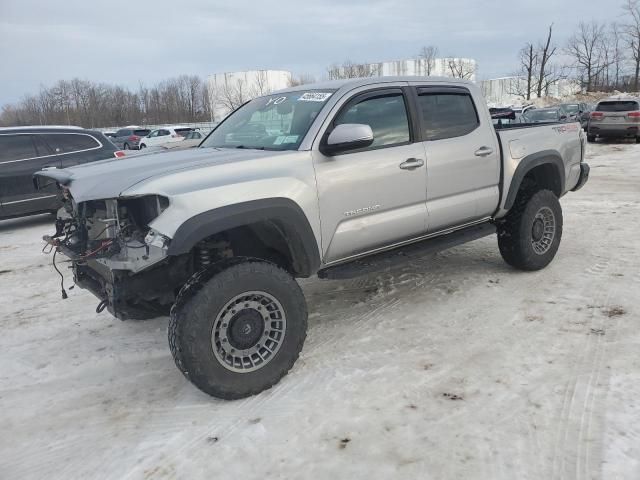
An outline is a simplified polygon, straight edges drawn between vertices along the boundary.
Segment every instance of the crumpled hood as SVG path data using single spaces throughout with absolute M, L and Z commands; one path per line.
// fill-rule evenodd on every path
M 63 169 L 49 169 L 36 172 L 35 176 L 52 179 L 68 188 L 76 202 L 81 202 L 98 199 L 116 198 L 128 189 L 146 180 L 163 176 L 176 172 L 223 164 L 279 155 L 285 153 L 278 151 L 266 151 L 247 149 L 194 148 L 189 150 L 173 151 L 142 155 L 138 155 L 89 163 Z

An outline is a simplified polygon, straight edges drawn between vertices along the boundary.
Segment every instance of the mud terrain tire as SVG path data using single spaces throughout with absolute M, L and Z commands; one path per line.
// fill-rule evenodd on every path
M 535 192 L 525 191 L 520 192 L 511 210 L 502 222 L 498 223 L 498 242 L 501 255 L 508 264 L 518 269 L 529 271 L 539 270 L 547 266 L 554 258 L 558 250 L 562 234 L 563 221 L 561 207 L 558 199 L 553 192 L 546 190 L 540 190 Z
M 293 277 L 274 264 L 253 258 L 235 257 L 218 263 L 194 275 L 181 290 L 171 311 L 168 331 L 169 343 L 176 365 L 193 384 L 207 394 L 224 399 L 238 399 L 256 394 L 273 386 L 290 370 L 297 359 L 304 343 L 307 327 L 307 308 L 303 292 Z

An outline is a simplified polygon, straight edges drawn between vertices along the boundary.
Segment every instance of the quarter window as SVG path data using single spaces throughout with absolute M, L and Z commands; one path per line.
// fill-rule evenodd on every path
M 400 93 L 366 98 L 361 101 L 357 101 L 339 113 L 334 121 L 334 125 L 347 124 L 365 124 L 370 126 L 373 132 L 374 140 L 369 149 L 406 143 L 410 142 L 410 133 L 407 113 L 403 95 Z
M 463 136 L 469 134 L 479 126 L 478 115 L 470 95 L 465 93 L 435 93 L 419 95 L 418 104 L 423 123 L 423 139 L 428 140 L 438 140 Z
M 36 149 L 32 140 L 31 135 L 0 135 L 0 161 L 6 161 L 19 160 L 37 157 Z
M 101 147 L 96 139 L 90 135 L 80 134 L 42 134 L 41 136 L 56 154 L 67 153 L 88 150 Z

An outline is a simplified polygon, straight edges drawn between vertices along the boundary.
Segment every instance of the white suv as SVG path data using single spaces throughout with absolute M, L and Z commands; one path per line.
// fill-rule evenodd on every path
M 174 127 L 163 127 L 159 129 L 153 130 L 144 138 L 140 139 L 139 146 L 140 149 L 153 146 L 158 146 L 170 143 L 183 141 L 186 135 L 193 130 L 191 127 L 185 127 L 178 126 Z

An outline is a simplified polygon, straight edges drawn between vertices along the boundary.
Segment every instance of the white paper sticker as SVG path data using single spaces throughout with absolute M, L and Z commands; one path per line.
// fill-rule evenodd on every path
M 305 92 L 302 96 L 298 98 L 298 101 L 319 102 L 323 102 L 327 100 L 332 94 L 331 92 Z
M 299 137 L 298 135 L 289 135 L 291 136 L 286 136 L 282 142 L 283 144 L 296 143 Z
M 283 143 L 283 141 L 288 137 L 284 136 L 278 136 L 273 143 L 275 145 L 279 145 Z

